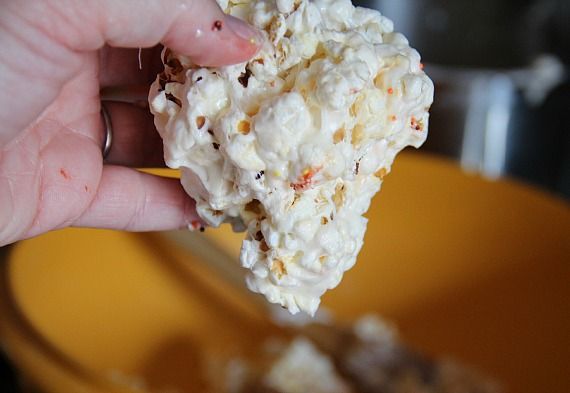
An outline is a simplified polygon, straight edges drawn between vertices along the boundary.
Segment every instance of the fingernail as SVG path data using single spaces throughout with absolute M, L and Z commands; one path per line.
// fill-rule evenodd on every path
M 259 31 L 247 23 L 240 19 L 230 15 L 226 15 L 224 19 L 226 26 L 230 28 L 234 33 L 245 40 L 249 40 L 251 44 L 255 45 L 259 45 L 261 41 L 260 39 L 261 35 Z

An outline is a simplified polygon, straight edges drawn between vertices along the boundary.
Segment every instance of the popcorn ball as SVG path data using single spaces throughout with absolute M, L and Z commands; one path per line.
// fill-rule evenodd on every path
M 236 231 L 246 231 L 239 260 L 249 271 L 246 283 L 251 290 L 263 294 L 269 301 L 286 307 L 291 313 L 304 312 L 314 314 L 325 291 L 338 285 L 345 271 L 352 267 L 362 246 L 367 220 L 363 217 L 398 152 L 408 145 L 419 147 L 427 137 L 428 111 L 433 99 L 433 84 L 423 71 L 419 56 L 402 34 L 394 32 L 392 22 L 377 11 L 353 6 L 349 0 L 220 0 L 219 5 L 228 13 L 243 19 L 259 29 L 263 36 L 262 48 L 249 62 L 225 67 L 201 67 L 167 48 L 163 53 L 164 70 L 152 85 L 149 99 L 156 126 L 164 142 L 165 161 L 169 167 L 181 169 L 181 181 L 187 193 L 195 200 L 199 216 L 213 227 L 229 222 Z

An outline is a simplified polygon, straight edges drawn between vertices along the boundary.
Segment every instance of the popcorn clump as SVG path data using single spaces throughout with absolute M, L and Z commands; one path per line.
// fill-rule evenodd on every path
M 165 68 L 152 86 L 149 98 L 156 125 L 164 141 L 165 159 L 170 168 L 181 168 L 181 180 L 186 192 L 196 200 L 198 213 L 209 225 L 216 226 L 228 221 L 237 230 L 247 232 L 241 251 L 241 264 L 252 272 L 247 279 L 248 288 L 295 313 L 301 310 L 314 315 L 324 291 L 338 286 L 344 272 L 353 266 L 362 244 L 367 221 L 363 216 L 398 152 L 408 145 L 419 147 L 427 137 L 428 111 L 433 99 L 433 84 L 423 71 L 419 55 L 402 35 L 393 31 L 393 23 L 377 11 L 353 6 L 350 0 L 252 0 L 218 1 L 226 12 L 243 19 L 261 30 L 264 40 L 261 50 L 250 62 L 217 68 L 203 68 L 166 48 L 163 54 Z

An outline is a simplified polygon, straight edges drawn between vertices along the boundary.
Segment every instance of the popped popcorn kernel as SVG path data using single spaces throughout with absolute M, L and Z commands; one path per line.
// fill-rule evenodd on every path
M 301 311 L 314 314 L 325 291 L 338 285 L 343 273 L 353 266 L 363 241 L 367 221 L 363 216 L 398 152 L 407 146 L 419 147 L 427 137 L 428 111 L 433 99 L 433 84 L 423 71 L 419 55 L 401 34 L 393 32 L 393 23 L 377 11 L 353 6 L 350 0 L 244 0 L 236 2 L 218 1 L 225 12 L 243 19 L 261 31 L 261 49 L 250 62 L 222 67 L 199 67 L 189 59 L 167 48 L 163 54 L 164 69 L 151 87 L 149 99 L 156 126 L 163 140 L 165 161 L 169 167 L 181 169 L 181 181 L 186 191 L 196 202 L 197 212 L 207 224 L 215 227 L 227 222 L 246 233 L 240 256 L 242 266 L 250 270 L 247 280 L 248 287 L 295 313 Z

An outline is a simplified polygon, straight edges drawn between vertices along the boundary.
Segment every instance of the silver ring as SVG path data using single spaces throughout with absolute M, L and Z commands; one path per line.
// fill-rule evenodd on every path
M 113 140 L 113 131 L 111 119 L 108 111 L 105 106 L 101 102 L 101 109 L 100 111 L 105 133 L 103 142 L 102 147 L 102 154 L 103 158 L 106 158 L 111 148 Z

